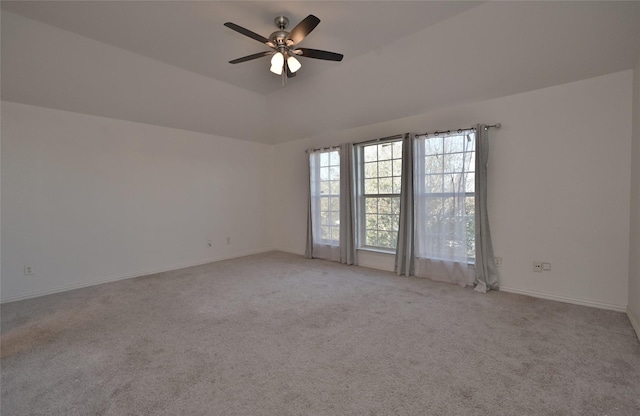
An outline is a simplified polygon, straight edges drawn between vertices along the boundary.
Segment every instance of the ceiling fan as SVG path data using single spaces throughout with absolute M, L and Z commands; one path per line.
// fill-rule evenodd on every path
M 297 45 L 320 23 L 320 19 L 313 15 L 309 15 L 299 23 L 289 33 L 285 30 L 290 20 L 284 16 L 275 17 L 275 23 L 279 30 L 275 31 L 267 38 L 231 22 L 225 22 L 225 26 L 235 31 L 267 45 L 271 50 L 257 53 L 229 61 L 232 65 L 272 55 L 270 71 L 278 75 L 282 75 L 283 85 L 287 78 L 295 76 L 296 72 L 302 67 L 296 56 L 333 61 L 340 61 L 344 58 L 342 54 L 321 50 L 305 48 L 298 48 Z

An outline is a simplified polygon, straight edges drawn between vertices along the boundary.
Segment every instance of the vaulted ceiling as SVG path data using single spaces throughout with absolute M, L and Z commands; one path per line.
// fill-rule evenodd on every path
M 499 97 L 632 68 L 640 48 L 640 2 L 441 2 L 363 1 L 343 2 L 321 1 L 278 2 L 104 1 L 2 1 L 2 99 L 267 143 L 295 140 L 335 129 L 346 129 L 425 112 L 442 107 Z M 300 46 L 343 53 L 345 57 L 341 63 L 300 58 L 303 68 L 283 87 L 279 77 L 268 72 L 268 57 L 231 66 L 229 60 L 268 49 L 263 45 L 223 26 L 229 20 L 264 36 L 276 30 L 272 19 L 281 14 L 291 19 L 289 29 L 309 14 L 317 15 L 322 21 Z

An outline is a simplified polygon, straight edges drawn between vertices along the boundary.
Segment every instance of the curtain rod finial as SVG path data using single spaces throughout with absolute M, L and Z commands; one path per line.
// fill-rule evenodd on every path
M 496 123 L 495 126 L 497 129 L 501 128 L 502 126 L 502 124 L 500 123 Z

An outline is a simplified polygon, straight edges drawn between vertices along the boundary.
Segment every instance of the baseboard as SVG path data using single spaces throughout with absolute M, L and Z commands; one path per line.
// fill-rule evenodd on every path
M 626 311 L 629 319 L 635 331 L 639 341 L 640 341 L 640 317 L 637 317 L 628 307 Z
M 627 306 L 625 305 L 610 304 L 610 303 L 582 299 L 533 291 L 503 286 L 500 286 L 499 290 L 501 291 L 525 295 L 545 299 L 557 301 L 579 305 L 621 312 L 627 312 Z
M 126 274 L 109 276 L 100 278 L 87 282 L 83 282 L 46 290 L 33 292 L 7 297 L 0 300 L 0 304 L 23 300 L 83 288 L 121 280 L 160 273 L 182 269 L 220 261 L 273 251 L 273 248 L 250 250 L 229 255 L 218 256 L 201 260 L 196 262 L 182 263 L 157 269 L 153 269 Z
M 272 250 L 297 255 L 304 256 L 305 252 L 300 250 L 285 248 L 281 247 L 277 247 Z

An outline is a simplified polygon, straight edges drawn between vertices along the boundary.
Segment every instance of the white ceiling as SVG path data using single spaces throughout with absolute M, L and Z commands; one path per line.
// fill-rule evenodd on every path
M 272 92 L 282 87 L 280 77 L 269 72 L 269 58 L 233 65 L 227 61 L 270 49 L 264 45 L 222 25 L 230 21 L 266 37 L 277 30 L 274 18 L 282 14 L 290 19 L 289 30 L 308 15 L 313 14 L 321 19 L 321 23 L 300 45 L 304 47 L 333 51 L 344 54 L 346 62 L 381 47 L 480 4 L 476 2 L 317 1 L 283 2 L 279 1 L 30 1 L 2 1 L 2 9 L 108 44 L 261 94 Z M 340 63 L 302 59 L 303 69 L 299 74 L 300 79 L 307 79 Z
M 347 129 L 417 114 L 444 107 L 504 96 L 633 68 L 640 46 L 640 2 L 435 2 L 363 1 L 341 2 L 311 1 L 286 2 L 94 1 L 2 1 L 2 99 L 267 143 L 288 141 L 338 129 Z M 321 23 L 300 45 L 345 54 L 342 63 L 301 58 L 303 68 L 283 88 L 279 77 L 268 72 L 268 57 L 232 66 L 227 61 L 268 48 L 223 26 L 228 20 L 267 37 L 274 30 L 273 17 L 285 14 L 293 25 L 311 13 L 321 18 Z

